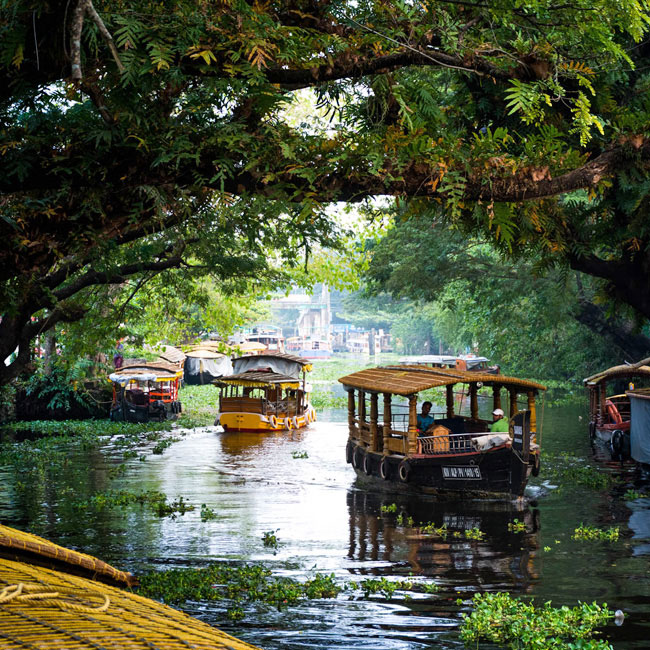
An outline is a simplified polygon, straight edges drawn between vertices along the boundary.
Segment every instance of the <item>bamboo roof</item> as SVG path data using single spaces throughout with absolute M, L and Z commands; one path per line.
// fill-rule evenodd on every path
M 263 352 L 259 354 L 249 354 L 234 358 L 233 361 L 240 359 L 249 357 L 257 359 L 274 358 L 295 362 L 305 367 L 305 370 L 311 370 L 312 365 L 310 360 L 304 358 L 297 355 L 293 355 L 288 353 L 278 352 L 273 351 L 271 352 Z
M 17 530 L 0 524 L 0 554 L 11 559 L 29 560 L 54 566 L 90 576 L 106 581 L 131 586 L 137 584 L 137 580 L 132 574 L 121 571 L 102 561 L 92 556 L 68 549 L 32 534 Z
M 72 650 L 90 648 L 105 650 L 200 650 L 258 650 L 254 647 L 206 623 L 170 607 L 131 592 L 85 578 L 52 569 L 0 558 L 0 635 L 2 649 Z
M 144 362 L 126 366 L 122 368 L 115 370 L 110 376 L 111 381 L 117 381 L 123 384 L 127 377 L 136 380 L 140 377 L 144 380 L 151 380 L 152 376 L 158 381 L 177 378 L 182 376 L 183 372 L 177 364 L 161 361 Z
M 178 365 L 178 364 L 182 364 L 186 357 L 186 354 L 180 349 L 170 345 L 166 345 L 160 353 L 159 356 L 162 361 Z
M 623 364 L 615 366 L 584 379 L 583 382 L 586 385 L 596 385 L 607 381 L 613 379 L 631 377 L 642 377 L 640 376 L 650 377 L 650 358 L 646 358 L 636 363 L 630 364 Z
M 500 375 L 470 371 L 463 371 L 455 369 L 433 368 L 422 366 L 401 366 L 378 367 L 362 370 L 340 378 L 339 382 L 346 386 L 370 392 L 387 393 L 406 396 L 418 393 L 426 389 L 462 383 L 481 383 L 485 385 L 498 385 L 517 389 L 521 392 L 546 390 L 545 386 L 533 381 Z
M 292 388 L 296 389 L 300 388 L 301 381 L 293 377 L 269 371 L 248 371 L 235 375 L 226 376 L 213 381 L 214 384 L 219 386 L 228 385 L 236 385 L 248 387 L 259 387 L 264 388 L 269 387 Z

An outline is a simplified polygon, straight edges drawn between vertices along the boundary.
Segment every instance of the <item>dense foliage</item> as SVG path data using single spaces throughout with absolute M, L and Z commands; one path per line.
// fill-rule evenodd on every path
M 379 195 L 397 196 L 410 214 L 451 222 L 466 232 L 490 236 L 503 252 L 531 250 L 606 280 L 609 294 L 650 316 L 648 230 L 647 223 L 649 138 L 647 0 L 581 0 L 558 4 L 549 0 L 502 0 L 493 3 L 348 1 L 274 0 L 265 3 L 228 0 L 218 2 L 127 0 L 6 0 L 0 4 L 0 288 L 0 359 L 18 350 L 11 366 L 0 365 L 0 382 L 7 382 L 27 366 L 32 338 L 60 323 L 85 319 L 91 307 L 114 308 L 113 286 L 122 286 L 127 298 L 161 272 L 177 267 L 190 276 L 210 272 L 232 291 L 233 278 L 278 280 L 276 260 L 297 264 L 317 246 L 336 245 L 338 231 L 326 207 L 336 201 L 358 201 Z M 296 124 L 288 116 L 298 90 L 311 89 L 332 120 Z

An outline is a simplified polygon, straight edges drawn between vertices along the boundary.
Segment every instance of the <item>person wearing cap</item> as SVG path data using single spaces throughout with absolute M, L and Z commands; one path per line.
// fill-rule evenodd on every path
M 493 421 L 490 427 L 490 431 L 497 433 L 509 432 L 509 423 L 508 419 L 504 417 L 504 411 L 500 408 L 498 408 L 493 411 Z

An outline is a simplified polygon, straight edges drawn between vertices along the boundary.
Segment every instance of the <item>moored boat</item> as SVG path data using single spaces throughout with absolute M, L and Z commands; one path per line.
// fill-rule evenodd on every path
M 509 498 L 522 496 L 529 477 L 538 473 L 540 468 L 540 448 L 537 440 L 536 397 L 545 387 L 533 381 L 473 371 L 417 366 L 387 366 L 363 370 L 339 379 L 348 393 L 348 414 L 349 434 L 345 459 L 351 463 L 359 476 L 389 488 L 461 496 L 496 496 Z M 479 417 L 479 402 L 488 397 L 492 411 L 501 410 L 501 391 L 507 392 L 509 405 L 509 432 L 490 432 L 489 420 Z M 431 426 L 425 431 L 418 430 L 418 395 L 427 390 L 427 400 L 431 399 L 429 389 L 439 389 L 441 406 L 435 405 Z M 469 414 L 461 414 L 463 400 L 469 403 Z M 456 408 L 457 389 L 461 389 L 461 408 Z M 522 395 L 525 399 L 525 408 L 519 409 L 518 399 Z
M 113 397 L 110 415 L 111 419 L 116 421 L 145 422 L 156 420 L 160 421 L 174 417 L 183 410 L 178 394 L 180 381 L 184 370 L 177 365 L 160 361 L 158 362 L 142 362 L 122 368 L 109 375 L 109 379 L 113 384 Z
M 629 434 L 631 417 L 630 397 L 626 392 L 634 388 L 634 382 L 641 382 L 647 385 L 650 384 L 650 357 L 636 363 L 618 365 L 600 372 L 583 380 L 589 394 L 589 432 L 591 437 L 611 444 L 615 432 L 617 438 Z
M 219 410 L 214 425 L 221 425 L 225 431 L 248 432 L 280 431 L 304 428 L 316 419 L 316 413 L 310 402 L 311 387 L 306 382 L 306 373 L 312 370 L 311 362 L 301 357 L 284 353 L 263 353 L 259 355 L 246 355 L 233 360 L 233 375 L 219 378 L 212 383 L 220 389 Z

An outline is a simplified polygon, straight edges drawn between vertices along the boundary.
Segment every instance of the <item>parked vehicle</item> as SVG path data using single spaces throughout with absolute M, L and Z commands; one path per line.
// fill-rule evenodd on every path
M 432 493 L 453 493 L 458 496 L 498 496 L 506 498 L 521 497 L 530 475 L 536 475 L 540 468 L 540 449 L 537 438 L 536 397 L 545 387 L 533 381 L 486 373 L 453 369 L 404 366 L 387 366 L 362 370 L 339 379 L 348 393 L 348 413 L 349 435 L 345 457 L 360 477 L 387 488 Z M 489 409 L 485 415 L 502 408 L 501 393 L 504 389 L 508 393 L 509 433 L 490 433 L 490 420 L 479 415 L 479 403 L 488 399 Z M 427 392 L 427 399 L 434 402 L 434 423 L 427 431 L 418 431 L 418 394 L 438 388 L 437 400 Z M 521 395 L 526 400 L 521 411 L 518 399 Z M 461 413 L 466 402 L 470 413 Z
M 214 425 L 221 425 L 225 431 L 250 432 L 279 431 L 303 428 L 316 419 L 316 414 L 310 402 L 311 387 L 306 382 L 306 373 L 313 368 L 308 360 L 291 354 L 270 352 L 257 355 L 246 355 L 233 360 L 233 375 L 212 381 L 220 389 L 219 402 L 219 410 Z

